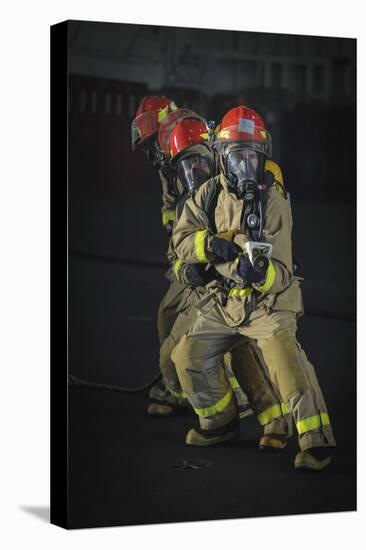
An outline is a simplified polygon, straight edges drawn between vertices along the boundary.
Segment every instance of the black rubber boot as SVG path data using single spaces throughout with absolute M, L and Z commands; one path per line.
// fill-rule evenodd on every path
M 315 448 L 310 448 L 297 454 L 295 458 L 295 469 L 297 470 L 320 471 L 330 464 L 332 457 L 333 451 L 333 447 L 313 447 Z
M 175 396 L 166 388 L 162 381 L 160 381 L 151 388 L 149 393 L 150 403 L 146 412 L 151 416 L 162 417 L 172 416 L 187 411 L 188 401 Z
M 234 418 L 231 422 L 219 428 L 212 430 L 205 430 L 200 428 L 194 429 L 193 428 L 187 433 L 186 440 L 186 445 L 199 446 L 207 446 L 219 444 L 226 441 L 239 438 L 240 434 L 239 423 L 239 418 Z
M 265 434 L 260 438 L 259 445 L 259 450 L 263 452 L 276 452 L 281 451 L 286 448 L 288 440 L 288 436 L 280 434 Z

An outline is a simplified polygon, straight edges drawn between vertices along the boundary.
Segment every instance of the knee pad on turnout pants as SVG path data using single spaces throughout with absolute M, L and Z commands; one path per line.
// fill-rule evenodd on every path
M 264 341 L 261 346 L 262 352 L 271 378 L 277 385 L 281 394 L 282 400 L 287 401 L 293 395 L 297 393 L 303 393 L 309 388 L 308 383 L 303 371 L 294 334 L 288 330 L 284 330 L 275 334 Z

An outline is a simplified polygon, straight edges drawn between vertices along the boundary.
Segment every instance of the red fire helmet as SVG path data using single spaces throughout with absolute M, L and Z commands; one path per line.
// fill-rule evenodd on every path
M 170 112 L 175 111 L 177 108 L 173 101 L 163 96 L 146 96 L 142 100 L 136 113 L 136 116 L 131 125 L 131 129 L 132 149 L 141 144 L 147 139 L 157 132 L 160 124 Z
M 182 120 L 175 126 L 170 135 L 170 153 L 172 162 L 185 150 L 195 144 L 207 142 L 209 138 L 209 130 L 205 122 L 200 118 L 186 118 Z
M 243 142 L 252 148 L 260 152 L 264 153 L 267 157 L 271 157 L 272 153 L 272 141 L 269 133 L 266 128 L 262 118 L 257 112 L 250 108 L 245 106 L 238 106 L 228 111 L 224 116 L 219 127 L 217 128 L 214 143 L 218 149 L 227 143 L 234 142 Z
M 199 115 L 190 109 L 184 108 L 180 108 L 176 110 L 169 113 L 162 122 L 159 127 L 158 140 L 161 149 L 164 154 L 168 157 L 170 156 L 170 136 L 173 130 L 178 123 L 184 119 L 188 118 L 195 119 L 200 119 Z

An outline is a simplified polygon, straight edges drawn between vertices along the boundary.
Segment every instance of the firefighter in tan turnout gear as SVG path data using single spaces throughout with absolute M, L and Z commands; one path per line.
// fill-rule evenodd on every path
M 183 191 L 183 187 L 169 161 L 169 139 L 171 131 L 179 121 L 189 116 L 198 117 L 191 109 L 178 109 L 174 102 L 163 96 L 147 96 L 141 102 L 131 126 L 132 146 L 134 150 L 137 146 L 143 149 L 149 162 L 158 169 L 162 187 L 162 221 L 170 237 L 175 218 L 175 212 L 178 199 Z M 186 310 L 187 298 L 191 292 L 188 281 L 183 277 L 178 277 L 170 268 L 166 275 L 170 283 L 169 287 L 159 307 L 157 323 L 160 345 L 166 340 L 180 312 Z M 150 398 L 151 402 L 148 408 L 148 413 L 157 416 L 167 416 L 190 405 L 180 391 L 176 391 L 171 386 L 167 387 L 163 371 L 163 380 L 152 387 L 150 391 Z M 242 417 L 251 413 L 247 398 L 243 393 L 233 374 L 231 372 L 230 380 L 240 404 Z M 208 179 L 214 173 L 206 173 L 204 180 Z M 171 256 L 168 251 L 168 258 Z
M 290 430 L 288 425 L 289 419 L 285 418 L 278 393 L 271 383 L 260 359 L 260 352 L 249 343 L 225 355 L 223 365 L 225 380 L 229 382 L 236 398 L 232 400 L 236 408 L 236 400 L 239 406 L 239 416 L 243 417 L 247 409 L 247 400 L 241 389 L 246 393 L 260 423 L 265 426 L 265 434 L 260 441 L 260 449 L 265 450 L 281 449 L 285 447 Z M 180 218 L 186 200 L 190 197 L 194 198 L 195 193 L 202 183 L 213 177 L 215 173 L 215 160 L 209 141 L 209 130 L 204 120 L 200 117 L 190 116 L 173 125 L 170 133 L 168 133 L 171 162 L 184 189 L 178 200 L 176 220 Z M 211 287 L 216 284 L 216 280 L 220 275 L 213 266 L 209 267 L 205 264 L 187 264 L 178 259 L 171 242 L 168 255 L 176 276 L 182 283 L 188 285 L 184 303 L 169 335 L 162 344 L 160 352 L 160 366 L 166 386 L 175 396 L 184 397 L 177 373 L 171 358 L 172 350 L 197 319 L 196 305 L 206 293 L 206 286 Z M 273 163 L 272 170 L 281 180 L 279 167 Z M 237 370 L 241 376 L 241 388 L 233 372 Z M 246 365 L 245 370 L 235 368 L 242 363 Z M 209 444 L 216 443 L 212 437 Z M 164 150 L 164 143 L 159 144 Z M 240 373 L 246 373 L 246 377 Z M 239 431 L 237 426 L 237 436 Z
M 161 209 L 162 221 L 170 238 L 175 216 L 175 210 L 180 190 L 177 187 L 176 177 L 159 146 L 158 139 L 158 132 L 163 121 L 169 116 L 179 117 L 181 112 L 173 101 L 163 96 L 146 96 L 141 101 L 131 126 L 132 149 L 141 148 L 144 152 L 149 163 L 157 168 L 162 188 L 162 200 L 163 204 Z M 178 314 L 180 303 L 184 295 L 185 285 L 181 284 L 169 269 L 166 276 L 170 284 L 160 304 L 157 319 L 157 326 L 160 345 L 169 334 Z M 156 412 L 158 408 L 154 402 L 161 403 L 159 410 L 162 415 L 170 415 L 176 406 L 184 406 L 186 402 L 172 395 L 165 387 L 163 383 L 159 382 L 150 389 L 150 398 L 152 402 L 147 412 Z
M 239 350 L 249 342 L 254 342 L 260 351 L 273 384 L 279 388 L 282 400 L 292 415 L 298 432 L 298 440 L 301 451 L 295 457 L 295 469 L 320 470 L 329 464 L 335 442 L 325 402 L 313 367 L 296 339 L 297 319 L 303 312 L 300 282 L 293 272 L 291 232 L 292 220 L 287 200 L 273 188 L 269 179 L 264 177 L 266 159 L 271 158 L 271 138 L 260 116 L 250 108 L 239 106 L 229 111 L 223 118 L 214 144 L 219 155 L 222 173 L 201 186 L 193 199 L 188 199 L 174 231 L 173 240 L 180 261 L 190 263 L 213 264 L 222 277 L 222 283 L 209 290 L 199 304 L 200 311 L 197 320 L 174 349 L 172 356 L 184 392 L 199 415 L 200 428 L 190 430 L 185 441 L 191 445 L 207 445 L 211 439 L 235 437 L 237 413 L 230 386 L 225 379 L 221 359 L 227 351 Z M 211 195 L 216 195 L 213 213 L 208 212 Z M 240 364 L 245 379 L 246 365 Z

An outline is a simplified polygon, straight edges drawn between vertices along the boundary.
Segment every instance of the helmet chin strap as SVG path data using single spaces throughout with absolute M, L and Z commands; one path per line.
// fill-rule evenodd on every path
M 147 157 L 149 163 L 156 168 L 160 169 L 165 177 L 170 177 L 174 176 L 174 172 L 169 161 L 161 150 L 160 146 L 154 138 L 148 145 L 145 149 Z

